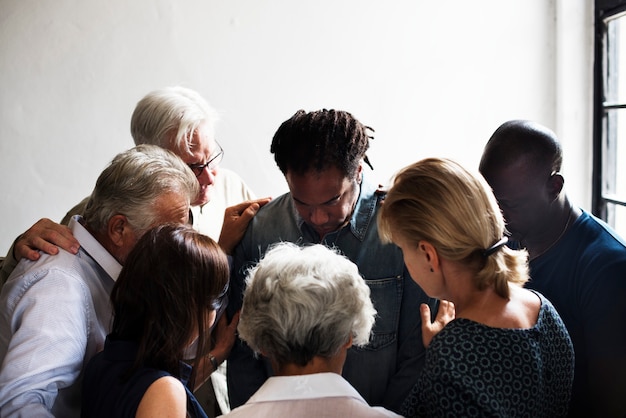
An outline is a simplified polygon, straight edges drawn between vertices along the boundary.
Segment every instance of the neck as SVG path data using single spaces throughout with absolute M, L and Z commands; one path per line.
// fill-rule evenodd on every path
M 529 237 L 521 241 L 522 245 L 526 248 L 529 254 L 530 260 L 537 258 L 545 253 L 558 243 L 581 213 L 579 209 L 574 207 L 566 197 L 554 216 L 547 218 L 552 221 L 545 229 L 545 233 L 534 237 Z
M 303 375 L 328 372 L 341 374 L 345 360 L 345 352 L 343 356 L 340 355 L 327 358 L 319 356 L 314 357 L 311 361 L 304 366 L 301 366 L 293 363 L 279 364 L 273 361 L 271 363 L 276 375 L 281 376 L 288 376 Z

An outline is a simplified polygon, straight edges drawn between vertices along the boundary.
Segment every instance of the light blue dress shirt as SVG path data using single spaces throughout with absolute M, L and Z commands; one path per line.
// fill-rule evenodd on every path
M 81 246 L 76 256 L 62 250 L 54 256 L 44 254 L 35 262 L 23 259 L 12 273 L 0 294 L 0 417 L 80 417 L 80 393 L 83 368 L 93 355 L 102 350 L 106 336 L 110 329 L 112 311 L 109 300 L 109 295 L 121 269 L 120 265 L 80 223 L 80 217 L 76 216 L 70 222 L 69 226 Z

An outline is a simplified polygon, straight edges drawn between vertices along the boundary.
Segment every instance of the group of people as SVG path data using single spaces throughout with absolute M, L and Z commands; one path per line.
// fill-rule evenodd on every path
M 340 416 L 623 416 L 626 412 L 626 311 L 626 243 L 605 223 L 570 203 L 564 190 L 561 147 L 554 133 L 535 122 L 516 120 L 500 125 L 486 145 L 477 172 L 446 158 L 425 158 L 398 171 L 388 191 L 369 180 L 367 151 L 374 132 L 347 112 L 335 110 L 299 111 L 279 126 L 269 147 L 290 191 L 276 198 L 255 199 L 239 176 L 218 166 L 225 152 L 214 138 L 216 113 L 195 91 L 178 87 L 153 91 L 137 103 L 130 125 L 136 147 L 117 155 L 99 177 L 91 195 L 70 211 L 67 227 L 44 218 L 15 240 L 2 266 L 0 301 L 0 417 L 11 416 L 193 416 L 271 417 Z

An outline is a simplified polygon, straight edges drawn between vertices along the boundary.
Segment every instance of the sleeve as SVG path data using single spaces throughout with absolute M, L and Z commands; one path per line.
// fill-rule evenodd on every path
M 586 288 L 581 297 L 583 297 L 584 347 L 588 359 L 587 370 L 592 407 L 599 415 L 612 416 L 623 416 L 626 412 L 626 350 L 626 328 L 623 323 L 626 316 L 626 255 L 613 253 L 589 266 L 582 277 L 595 277 L 590 287 Z
M 233 409 L 245 403 L 272 374 L 270 364 L 265 360 L 256 356 L 245 342 L 237 338 L 228 358 L 227 373 L 227 382 L 230 405 Z M 254 253 L 253 246 L 249 244 L 254 241 L 251 237 L 253 228 L 249 227 L 243 239 L 233 252 L 233 268 L 231 272 L 231 278 L 229 300 L 229 304 L 227 308 L 227 313 L 229 320 L 242 305 L 246 271 L 252 265 L 259 259 L 259 255 Z
M 437 315 L 438 300 L 428 297 L 424 291 L 415 283 L 405 267 L 404 278 L 404 286 L 398 333 L 399 337 L 396 370 L 390 381 L 387 389 L 383 406 L 396 412 L 401 410 L 402 406 L 418 379 L 424 367 L 426 350 L 423 346 L 420 311 L 420 305 L 425 302 L 429 305 L 433 318 Z
M 82 368 L 87 342 L 87 335 L 89 292 L 81 281 L 56 271 L 48 271 L 20 297 L 8 302 L 14 313 L 11 319 L 11 333 L 6 354 L 0 370 L 0 409 L 2 417 L 9 416 L 52 416 L 51 412 L 59 391 L 74 384 Z

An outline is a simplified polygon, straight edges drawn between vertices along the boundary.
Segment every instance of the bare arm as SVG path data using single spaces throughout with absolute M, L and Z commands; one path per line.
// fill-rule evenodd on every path
M 224 221 L 219 239 L 219 243 L 222 249 L 228 254 L 232 254 L 232 252 L 243 236 L 249 223 L 261 207 L 268 203 L 272 199 L 268 197 L 260 199 L 248 201 L 226 208 L 224 215 Z
M 174 377 L 170 376 L 166 376 L 158 379 L 150 385 L 139 403 L 135 417 L 138 418 L 186 418 L 187 414 L 187 397 L 185 389 L 182 383 Z

